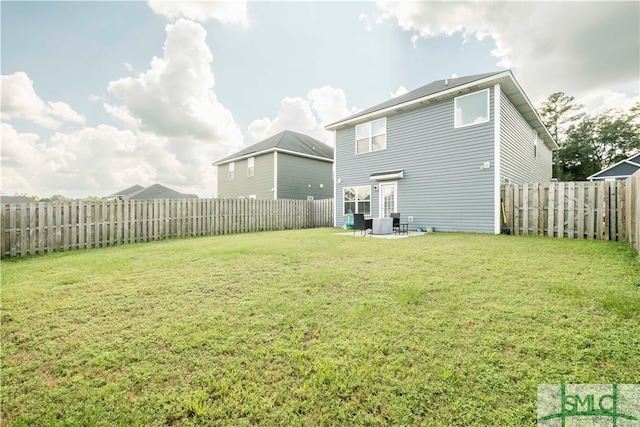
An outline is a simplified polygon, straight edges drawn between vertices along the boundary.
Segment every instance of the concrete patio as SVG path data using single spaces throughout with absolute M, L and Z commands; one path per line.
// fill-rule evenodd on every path
M 427 234 L 426 232 L 408 231 L 408 234 L 371 234 L 371 230 L 367 230 L 366 234 L 361 232 L 360 230 L 356 230 L 355 235 L 353 230 L 337 233 L 335 234 L 340 235 L 355 237 L 368 238 L 393 239 L 421 236 Z

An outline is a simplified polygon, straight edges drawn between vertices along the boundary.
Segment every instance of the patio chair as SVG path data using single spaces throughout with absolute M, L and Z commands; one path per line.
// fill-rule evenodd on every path
M 366 235 L 366 230 L 371 228 L 371 220 L 367 220 L 364 218 L 364 214 L 356 214 L 358 213 L 354 214 L 354 236 L 356 230 L 360 230 L 362 235 L 363 230 Z
M 394 234 L 398 233 L 399 235 L 400 233 L 400 213 L 391 213 L 390 216 L 393 220 L 392 229 Z

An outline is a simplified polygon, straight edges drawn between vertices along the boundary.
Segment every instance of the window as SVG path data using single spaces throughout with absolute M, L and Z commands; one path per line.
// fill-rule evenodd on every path
M 359 187 L 344 187 L 344 213 L 361 213 L 365 215 L 371 215 L 371 186 L 361 186 Z
M 250 177 L 254 176 L 254 157 L 251 157 L 247 159 L 247 176 Z
M 235 164 L 236 163 L 233 162 L 229 163 L 229 167 L 228 178 L 230 180 L 234 180 Z
M 386 149 L 386 118 L 382 118 L 377 120 L 361 124 L 356 126 L 356 153 L 358 154 Z
M 539 139 L 538 133 L 535 130 L 534 132 L 533 147 L 533 151 L 534 157 L 537 157 L 537 150 Z
M 489 120 L 489 89 L 484 90 L 455 98 L 454 104 L 455 112 L 455 128 L 488 122 Z

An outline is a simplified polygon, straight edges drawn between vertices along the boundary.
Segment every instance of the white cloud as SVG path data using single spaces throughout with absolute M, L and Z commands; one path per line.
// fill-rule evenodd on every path
M 489 36 L 494 40 L 496 48 L 491 52 L 497 59 L 498 66 L 516 69 L 518 79 L 529 96 L 536 102 L 554 92 L 561 91 L 578 97 L 594 90 L 630 86 L 638 93 L 638 78 L 640 74 L 640 24 L 638 20 L 640 5 L 636 2 L 394 2 L 377 1 L 381 14 L 376 22 L 383 22 L 392 19 L 403 29 L 414 33 L 411 40 L 415 44 L 415 35 L 425 38 L 461 33 L 466 40 L 473 36 L 479 39 Z
M 4 172 L 6 168 L 19 167 L 37 167 L 40 153 L 36 148 L 35 144 L 40 137 L 36 134 L 30 133 L 20 133 L 13 128 L 10 124 L 5 123 L 1 123 L 1 136 L 2 142 L 1 147 L 1 161 L 3 172 L 3 182 L 6 177 Z
M 2 166 L 0 177 L 2 188 L 5 194 L 10 195 L 18 193 L 23 193 L 34 194 L 35 188 L 29 182 L 27 177 L 34 176 L 33 171 L 40 170 L 41 155 L 35 145 L 39 138 L 38 135 L 31 133 L 20 133 L 7 123 L 0 123 L 0 137 L 2 141 L 1 147 L 1 156 L 0 161 Z M 27 174 L 19 173 L 27 170 Z
M 17 72 L 10 75 L 4 75 L 1 77 L 2 97 L 2 119 L 6 121 L 11 120 L 16 118 L 28 120 L 46 129 L 57 129 L 64 122 L 70 122 L 82 124 L 85 122 L 85 117 L 76 112 L 67 104 L 63 102 L 50 102 L 46 103 L 34 92 L 33 83 L 25 72 Z
M 605 89 L 591 92 L 581 97 L 576 99 L 576 102 L 585 106 L 585 110 L 594 115 L 603 113 L 610 109 L 615 109 L 627 111 L 637 103 L 640 102 L 640 96 L 628 97 L 626 94 Z
M 340 89 L 335 89 L 329 86 L 311 89 L 305 97 L 286 98 L 281 102 L 280 109 L 274 119 L 264 118 L 255 120 L 248 126 L 248 132 L 255 141 L 260 141 L 283 130 L 290 130 L 306 134 L 333 146 L 332 135 L 324 130 L 325 125 L 350 115 L 353 111 L 348 108 L 345 93 Z
M 116 107 L 106 107 L 114 116 L 120 118 L 127 124 L 139 123 L 142 130 L 170 138 L 187 138 L 214 144 L 220 147 L 238 147 L 242 141 L 242 134 L 231 113 L 218 101 L 213 89 L 215 80 L 211 68 L 213 57 L 205 41 L 206 31 L 198 24 L 181 18 L 174 24 L 166 26 L 167 37 L 164 47 L 164 58 L 152 58 L 150 69 L 136 77 L 127 77 L 109 83 L 108 90 L 125 103 L 126 110 Z
M 58 193 L 71 197 L 104 196 L 135 184 L 150 185 L 157 182 L 180 191 L 211 197 L 215 188 L 215 169 L 210 165 L 214 160 L 242 146 L 243 137 L 230 112 L 218 101 L 213 89 L 215 81 L 211 68 L 213 56 L 205 42 L 206 32 L 199 24 L 182 19 L 166 27 L 167 34 L 163 58 L 153 58 L 148 70 L 135 76 L 109 82 L 108 92 L 123 101 L 107 100 L 105 96 L 90 96 L 94 102 L 100 102 L 108 113 L 122 124 L 125 130 L 103 124 L 79 129 L 58 131 L 49 138 L 20 132 L 8 124 L 2 123 L 2 189 L 6 194 L 25 193 L 46 196 Z M 84 118 L 62 102 L 45 102 L 34 92 L 33 85 L 24 72 L 2 78 L 3 120 L 15 117 L 26 118 L 55 130 L 63 122 L 84 122 Z
M 19 133 L 10 124 L 2 123 L 2 189 L 6 194 L 23 193 L 45 196 L 60 194 L 72 197 L 84 197 L 90 195 L 104 196 L 135 184 L 148 185 L 158 182 L 180 191 L 211 196 L 214 188 L 214 172 L 210 162 L 219 154 L 214 147 L 207 144 L 194 142 L 186 143 L 182 140 L 174 140 L 148 133 L 129 130 L 121 130 L 111 126 L 101 125 L 68 132 L 58 132 L 44 141 L 40 141 L 39 136 L 31 133 Z
M 361 13 L 359 16 L 359 20 L 364 22 L 366 26 L 365 29 L 367 32 L 371 32 L 373 28 L 369 19 L 368 15 L 364 13 Z
M 67 104 L 63 102 L 48 102 L 48 107 L 49 105 L 51 115 L 60 119 L 66 122 L 72 122 L 81 124 L 85 124 L 85 117 L 82 115 L 76 112 Z
M 407 93 L 409 91 L 403 86 L 399 86 L 397 90 L 394 92 L 390 92 L 389 95 L 391 98 L 395 98 L 402 95 Z
M 171 19 L 186 18 L 194 21 L 205 22 L 211 20 L 216 20 L 224 24 L 239 24 L 245 27 L 248 23 L 247 6 L 246 1 L 240 0 L 226 1 L 210 0 L 188 1 L 166 0 L 148 0 L 149 7 L 157 14 L 163 15 Z

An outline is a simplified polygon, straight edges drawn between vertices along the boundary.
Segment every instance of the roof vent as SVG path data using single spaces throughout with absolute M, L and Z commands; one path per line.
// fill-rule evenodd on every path
M 445 79 L 445 86 L 449 85 L 448 84 L 448 79 Z

